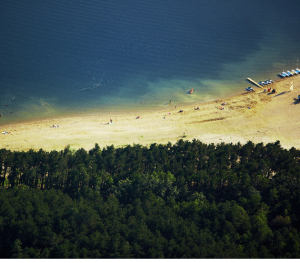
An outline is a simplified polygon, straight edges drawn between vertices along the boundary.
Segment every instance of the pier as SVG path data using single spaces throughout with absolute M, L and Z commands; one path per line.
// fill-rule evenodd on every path
M 250 78 L 248 78 L 246 79 L 260 88 L 264 88 L 256 82 Z

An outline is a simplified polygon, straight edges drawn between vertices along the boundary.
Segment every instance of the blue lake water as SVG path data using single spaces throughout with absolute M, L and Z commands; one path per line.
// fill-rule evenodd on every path
M 3 115 L 0 123 L 86 112 L 90 110 L 135 109 L 150 107 L 164 107 L 172 99 L 172 104 L 199 103 L 238 93 L 251 85 L 245 81 L 248 76 L 257 80 L 276 79 L 279 72 L 298 67 L 300 36 L 299 32 L 300 20 L 299 12 L 300 4 L 297 0 L 278 1 L 242 0 L 223 1 L 219 0 L 204 1 L 194 0 L 112 0 L 108 1 L 94 0 L 48 1 L 22 0 L 2 0 L 0 4 L 0 111 Z M 196 91 L 191 95 L 187 94 L 192 87 Z

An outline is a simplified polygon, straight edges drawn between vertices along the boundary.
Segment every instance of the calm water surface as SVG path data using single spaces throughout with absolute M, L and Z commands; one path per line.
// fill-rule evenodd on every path
M 276 79 L 279 72 L 298 67 L 300 35 L 299 1 L 257 1 L 234 0 L 228 1 L 161 0 L 145 1 L 122 0 L 98 1 L 94 0 L 48 1 L 22 0 L 2 0 L 0 4 L 0 111 L 3 115 L 0 124 L 16 121 L 86 112 L 92 109 L 99 111 L 125 109 L 140 109 L 150 107 L 168 107 L 169 99 L 174 104 L 204 102 L 240 92 L 251 85 L 244 80 L 249 77 L 258 81 L 268 79 Z M 192 87 L 195 91 L 191 96 L 187 93 Z

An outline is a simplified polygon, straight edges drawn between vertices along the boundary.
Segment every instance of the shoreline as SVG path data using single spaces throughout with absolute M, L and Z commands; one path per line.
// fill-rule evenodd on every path
M 11 132 L 7 134 L 1 134 L 0 149 L 4 148 L 17 151 L 37 150 L 42 149 L 47 151 L 56 150 L 63 150 L 68 144 L 73 149 L 83 148 L 87 150 L 92 149 L 97 142 L 101 148 L 112 144 L 116 147 L 135 144 L 148 145 L 155 143 L 165 144 L 169 142 L 174 143 L 180 139 L 190 140 L 197 139 L 205 143 L 235 143 L 239 142 L 243 144 L 250 140 L 256 143 L 265 143 L 281 141 L 281 146 L 287 149 L 293 147 L 300 149 L 300 134 L 298 130 L 300 122 L 294 111 L 298 109 L 300 105 L 295 99 L 300 91 L 300 75 L 281 79 L 267 86 L 276 89 L 276 94 L 264 93 L 262 88 L 255 88 L 255 92 L 242 92 L 237 95 L 198 104 L 183 103 L 175 105 L 160 106 L 149 109 L 141 108 L 139 112 L 135 110 L 91 112 L 79 114 L 75 116 L 71 114 L 69 116 L 49 118 L 1 125 L 1 131 Z M 292 81 L 294 82 L 294 90 L 290 91 L 289 86 Z M 221 104 L 225 101 L 224 110 L 220 110 Z M 199 106 L 200 110 L 194 110 L 194 106 Z M 113 125 L 107 124 L 113 118 Z M 49 127 L 54 124 L 60 127 Z M 180 114 L 178 110 L 184 110 Z M 135 118 L 141 116 L 140 120 Z
M 88 115 L 109 115 L 132 114 L 140 112 L 157 111 L 164 110 L 169 107 L 168 98 L 163 101 L 156 102 L 155 104 L 146 102 L 147 99 L 141 98 L 141 101 L 137 100 L 135 104 L 131 105 L 125 104 L 118 104 L 106 106 L 95 106 L 87 108 L 86 107 L 80 108 L 65 108 L 60 106 L 56 106 L 45 103 L 47 107 L 40 109 L 44 112 L 41 114 L 36 114 L 40 110 L 37 108 L 31 109 L 25 114 L 10 118 L 10 114 L 6 113 L 0 119 L 0 129 L 5 126 L 19 124 L 23 124 L 38 121 L 45 121 L 53 119 L 57 119 L 73 117 L 82 117 Z M 188 107 L 195 104 L 203 104 L 215 101 L 215 100 L 234 96 L 241 93 L 240 88 L 239 89 L 227 90 L 226 95 L 222 94 L 215 95 L 204 93 L 206 98 L 203 98 L 203 94 L 197 90 L 194 94 L 191 95 L 182 91 L 176 91 L 171 93 L 170 99 L 172 99 L 172 106 L 184 107 Z M 13 111 L 15 115 L 17 113 Z

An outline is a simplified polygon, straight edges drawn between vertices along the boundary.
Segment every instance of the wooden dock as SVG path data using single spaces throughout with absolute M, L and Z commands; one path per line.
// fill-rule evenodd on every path
M 264 88 L 256 82 L 250 78 L 248 78 L 246 79 L 260 88 Z

